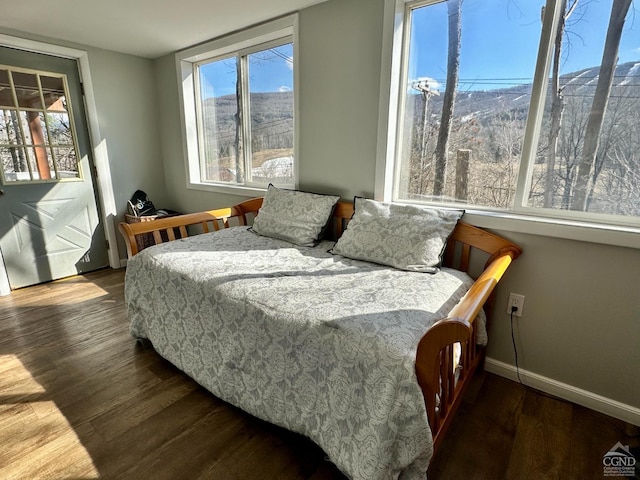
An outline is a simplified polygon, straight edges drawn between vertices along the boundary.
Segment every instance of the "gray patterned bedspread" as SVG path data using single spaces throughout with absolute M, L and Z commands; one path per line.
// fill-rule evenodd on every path
M 302 434 L 319 444 L 340 470 L 353 479 L 423 479 L 433 450 L 423 397 L 415 376 L 415 358 L 418 341 L 430 325 L 451 310 L 473 281 L 462 272 L 446 269 L 435 275 L 403 271 L 333 255 L 326 252 L 332 245 L 326 241 L 315 247 L 296 247 L 289 243 L 256 235 L 242 226 L 150 247 L 128 261 L 125 294 L 133 337 L 149 338 L 157 352 L 220 398 L 260 418 Z

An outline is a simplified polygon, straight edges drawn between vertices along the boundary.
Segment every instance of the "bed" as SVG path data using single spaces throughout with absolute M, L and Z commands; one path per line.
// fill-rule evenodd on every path
M 487 317 L 490 313 L 495 286 L 513 260 L 522 253 L 515 243 L 457 220 L 447 240 L 441 264 L 427 273 L 411 263 L 408 268 L 397 268 L 339 254 L 342 239 L 346 239 L 355 205 L 340 201 L 331 206 L 331 220 L 320 241 L 301 246 L 288 240 L 280 225 L 272 236 L 258 230 L 258 219 L 268 217 L 264 198 L 255 198 L 232 207 L 133 224 L 120 224 L 129 255 L 124 292 L 133 337 L 149 339 L 156 351 L 218 397 L 258 417 L 313 439 L 344 474 L 355 479 L 424 478 L 432 453 L 437 450 L 471 376 L 483 361 Z M 139 252 L 136 236 L 152 235 L 157 245 Z M 468 274 L 478 262 L 473 250 L 482 251 L 486 261 L 478 276 Z M 271 200 L 268 211 L 276 217 L 286 208 Z

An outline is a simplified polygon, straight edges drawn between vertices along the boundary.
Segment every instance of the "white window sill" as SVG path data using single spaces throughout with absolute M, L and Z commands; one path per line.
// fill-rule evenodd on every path
M 264 196 L 267 187 L 253 187 L 241 185 L 231 185 L 208 183 L 188 183 L 187 188 L 193 190 L 205 191 L 215 193 L 220 193 L 245 197 L 255 197 Z
M 466 208 L 463 220 L 478 227 L 517 233 L 521 233 L 610 245 L 631 248 L 640 249 L 640 228 L 610 225 L 570 220 L 564 220 L 505 212 L 496 212 L 475 210 Z M 188 183 L 189 189 L 246 197 L 251 198 L 264 196 L 267 187 L 256 187 L 216 184 Z M 285 188 L 296 188 L 294 187 L 281 187 Z
M 640 249 L 640 228 L 610 225 L 569 220 L 563 220 L 503 212 L 491 212 L 466 209 L 463 220 L 478 227 L 517 233 L 521 233 L 588 242 L 631 248 Z

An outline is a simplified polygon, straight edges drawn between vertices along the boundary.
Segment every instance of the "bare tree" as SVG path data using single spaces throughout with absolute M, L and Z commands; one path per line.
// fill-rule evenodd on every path
M 558 168 L 558 179 L 560 180 L 561 196 L 561 201 L 560 208 L 567 210 L 570 206 L 571 201 L 572 189 L 574 184 L 577 167 L 579 163 L 587 120 L 588 112 L 588 107 L 580 96 L 576 96 L 575 92 L 577 87 L 572 87 L 572 90 L 565 91 L 569 98 L 565 107 L 564 114 L 565 120 L 561 134 L 561 139 L 558 152 L 559 154 L 560 164 Z
M 638 110 L 640 106 L 635 89 L 628 89 L 630 84 L 623 81 L 620 85 L 613 85 L 607 110 L 607 116 L 601 129 L 599 146 L 593 171 L 594 185 L 590 190 L 587 201 L 591 209 L 599 212 L 606 213 L 629 215 L 637 215 L 640 210 L 640 205 L 637 201 L 640 184 L 637 174 L 640 164 L 638 160 L 639 145 L 638 138 Z M 629 81 L 629 76 L 624 79 Z
M 458 83 L 460 63 L 461 25 L 461 10 L 462 0 L 451 0 L 447 1 L 448 11 L 448 54 L 446 86 L 443 100 L 441 121 L 435 153 L 435 161 L 434 196 L 441 196 L 444 192 L 448 154 L 448 147 Z
M 14 110 L 9 111 L 5 110 L 4 113 L 5 119 L 5 123 L 7 126 L 7 134 L 11 139 L 11 134 L 9 133 L 9 129 L 13 129 L 14 138 L 19 139 L 22 137 L 19 128 L 19 121 L 18 116 Z M 21 148 L 12 148 L 10 150 L 13 163 L 13 171 L 18 172 L 23 172 L 27 171 L 27 167 L 23 149 Z M 10 118 L 7 117 L 7 111 L 10 115 Z
M 517 175 L 525 120 L 513 110 L 509 111 L 506 106 L 502 114 L 491 120 L 490 125 L 485 127 L 482 136 L 486 139 L 483 144 L 476 147 L 478 151 L 474 153 L 479 161 L 474 161 L 472 165 L 472 178 L 469 182 L 474 185 L 470 189 L 470 196 L 476 204 L 505 208 L 509 208 L 512 203 L 515 192 L 515 183 Z
M 563 89 L 560 85 L 560 65 L 562 50 L 562 45 L 566 22 L 576 8 L 579 0 L 573 0 L 567 10 L 567 0 L 562 0 L 562 10 L 563 14 L 558 23 L 555 36 L 554 47 L 553 67 L 551 83 L 552 88 L 551 93 L 552 97 L 551 101 L 550 124 L 546 163 L 544 194 L 544 207 L 549 208 L 553 207 L 553 203 L 555 191 L 555 171 L 556 159 L 558 152 L 558 144 L 564 107 Z
M 572 209 L 586 211 L 588 207 L 588 199 L 596 179 L 593 178 L 593 172 L 599 145 L 600 133 L 608 103 L 618 56 L 618 50 L 626 16 L 632 0 L 613 0 L 611 15 L 607 32 L 599 76 L 587 126 L 581 161 L 578 169 L 574 194 L 572 205 Z
M 429 101 L 432 96 L 438 96 L 437 83 L 435 80 L 428 77 L 423 77 L 411 82 L 411 88 L 421 93 L 422 105 L 421 139 L 420 144 L 420 169 L 423 170 L 426 168 L 427 144 L 429 135 Z

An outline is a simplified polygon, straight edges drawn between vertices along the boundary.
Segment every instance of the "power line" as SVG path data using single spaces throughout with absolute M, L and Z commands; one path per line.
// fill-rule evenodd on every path
M 269 49 L 269 51 L 270 51 L 275 55 L 283 59 L 288 62 L 288 63 L 293 64 L 293 60 L 292 58 L 273 48 Z
M 494 81 L 500 81 L 504 80 L 513 81 L 534 82 L 531 77 L 502 77 L 496 78 L 489 77 L 485 78 L 462 78 L 458 80 L 461 82 L 471 82 Z M 583 73 L 571 76 L 565 75 L 561 75 L 559 79 L 572 79 L 579 78 L 583 77 Z M 613 75 L 613 78 L 640 78 L 640 74 L 635 75 Z M 446 78 L 437 78 L 433 79 L 440 83 L 444 83 L 446 80 Z M 592 79 L 597 77 L 596 74 Z

